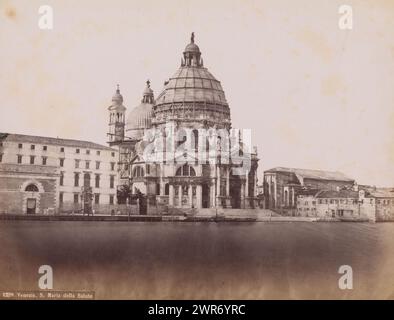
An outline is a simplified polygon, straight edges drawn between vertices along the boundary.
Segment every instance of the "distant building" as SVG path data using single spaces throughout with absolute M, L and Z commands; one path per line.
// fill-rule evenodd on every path
M 375 199 L 376 221 L 394 221 L 394 188 L 375 188 L 375 189 L 365 193 L 368 194 Z
M 16 134 L 0 133 L 0 213 L 43 214 L 47 213 L 81 211 L 84 205 L 88 205 L 95 212 L 108 212 L 116 203 L 117 170 L 116 163 L 118 157 L 117 150 L 93 142 Z M 84 190 L 89 190 L 90 198 L 83 198 Z
M 297 215 L 297 207 L 296 200 L 299 192 L 306 189 L 325 190 L 335 190 L 338 188 L 347 188 L 351 189 L 355 183 L 354 179 L 348 177 L 342 173 L 336 172 L 317 170 L 289 168 L 277 167 L 264 172 L 264 195 L 266 208 L 271 209 L 282 214 Z
M 363 220 L 367 219 L 370 221 L 394 221 L 394 189 L 376 189 L 369 191 L 356 187 L 355 190 L 344 189 L 340 190 L 308 190 L 300 191 L 297 197 L 297 216 L 325 218 L 334 218 L 342 220 L 362 219 Z

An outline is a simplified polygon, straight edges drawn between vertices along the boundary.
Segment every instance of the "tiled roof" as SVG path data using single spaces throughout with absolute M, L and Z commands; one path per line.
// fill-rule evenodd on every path
M 165 103 L 171 103 L 198 102 L 214 103 L 227 106 L 227 103 L 224 92 L 220 83 L 206 68 L 198 67 L 180 67 L 174 75 L 169 80 L 164 89 L 159 95 L 156 101 L 156 105 L 158 106 Z
M 7 141 L 22 143 L 32 143 L 50 145 L 55 145 L 67 147 L 74 147 L 92 149 L 105 150 L 116 151 L 115 149 L 102 145 L 92 142 L 80 140 L 65 139 L 59 138 L 47 137 L 27 135 L 17 134 L 4 133 L 0 133 L 0 139 Z
M 269 172 L 277 173 L 275 172 L 293 173 L 300 176 L 305 179 L 305 178 L 321 180 L 326 180 L 343 181 L 354 182 L 354 179 L 348 177 L 344 174 L 340 172 L 334 171 L 313 170 L 309 169 L 286 168 L 284 167 L 276 167 L 266 171 L 265 172 L 271 173 Z
M 318 198 L 358 198 L 359 195 L 357 191 L 349 190 L 342 190 L 338 191 L 330 190 L 322 190 L 324 191 L 320 191 L 316 196 Z
M 392 188 L 379 188 L 375 190 L 377 191 L 370 191 L 369 194 L 374 197 L 379 198 L 394 198 L 394 189 Z

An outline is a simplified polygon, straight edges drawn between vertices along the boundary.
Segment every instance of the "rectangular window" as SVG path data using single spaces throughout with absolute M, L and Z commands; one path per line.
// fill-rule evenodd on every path
M 59 201 L 61 205 L 63 202 L 63 193 L 61 193 L 63 192 L 59 193 Z
M 111 189 L 114 188 L 114 177 L 112 174 L 110 177 L 110 187 Z
M 21 149 L 23 148 L 23 145 L 22 144 L 18 144 L 18 148 Z
M 47 151 L 47 146 L 43 146 L 43 151 Z
M 31 150 L 35 150 L 35 145 L 31 145 Z
M 59 159 L 60 163 L 60 167 L 64 167 L 64 159 L 60 158 L 62 159 Z
M 90 165 L 90 163 L 91 162 L 87 161 L 85 163 L 85 168 L 88 169 L 89 169 Z
M 86 151 L 87 156 L 88 155 L 90 154 L 90 150 L 88 148 Z
M 114 157 L 115 157 L 115 152 L 111 152 L 111 156 Z
M 112 195 L 110 195 L 109 200 L 109 204 L 113 205 L 114 203 L 114 196 Z
M 113 162 L 112 161 L 110 165 L 111 167 L 111 171 L 114 171 L 115 169 L 115 163 Z
M 35 156 L 30 156 L 30 164 L 34 164 Z
M 2 161 L 3 154 L 0 154 L 0 164 Z
M 74 175 L 74 186 L 77 187 L 79 186 L 79 175 L 80 174 L 76 173 Z
M 80 153 L 80 149 L 77 148 L 76 151 L 77 155 L 78 154 Z
M 17 158 L 17 163 L 20 164 L 22 163 L 22 155 L 18 155 Z
M 148 163 L 146 166 L 146 172 L 149 176 L 150 172 L 150 166 Z
M 96 155 L 100 156 L 98 155 L 100 155 L 100 151 L 98 149 L 96 152 Z
M 61 153 L 65 152 L 64 151 L 64 147 L 61 147 L 60 150 Z
M 46 165 L 47 163 L 47 157 L 42 157 L 42 165 Z
M 95 177 L 95 186 L 96 188 L 100 188 L 100 175 L 96 174 Z
M 60 174 L 60 181 L 59 182 L 60 186 L 63 186 L 64 184 L 64 174 L 62 171 Z
M 79 168 L 79 164 L 80 160 L 75 160 L 75 168 Z
M 94 199 L 95 204 L 99 204 L 99 197 L 100 195 L 99 194 L 95 194 Z
M 99 170 L 100 168 L 100 162 L 98 161 L 96 161 L 96 169 Z
M 78 194 L 74 194 L 74 203 L 77 204 L 78 202 L 79 195 Z

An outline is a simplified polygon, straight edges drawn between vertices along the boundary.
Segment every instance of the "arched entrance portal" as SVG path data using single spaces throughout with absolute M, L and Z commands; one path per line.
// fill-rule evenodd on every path
M 231 204 L 232 208 L 241 208 L 241 180 L 239 176 L 237 175 L 232 175 L 230 179 L 230 190 Z
M 26 213 L 29 214 L 36 214 L 37 206 L 37 195 L 39 191 L 38 187 L 34 184 L 32 183 L 28 185 L 27 185 L 25 189 L 25 192 L 31 193 L 26 200 Z
M 209 208 L 210 206 L 210 186 L 206 184 L 203 184 L 202 187 L 202 208 Z

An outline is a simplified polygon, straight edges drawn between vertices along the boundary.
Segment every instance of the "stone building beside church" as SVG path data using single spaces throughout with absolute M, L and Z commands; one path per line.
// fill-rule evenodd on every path
M 297 215 L 297 199 L 298 195 L 304 195 L 306 193 L 323 190 L 334 190 L 347 188 L 352 189 L 356 181 L 340 172 L 336 172 L 319 170 L 303 169 L 277 167 L 264 171 L 264 189 L 265 207 L 281 214 L 290 215 Z
M 119 179 L 118 202 L 123 203 L 131 201 L 133 197 L 139 195 L 139 201 L 146 201 L 151 210 L 160 210 L 179 211 L 192 208 L 255 208 L 257 204 L 257 173 L 258 159 L 256 149 L 251 148 L 248 138 L 242 131 L 234 130 L 231 126 L 230 108 L 220 82 L 208 70 L 204 65 L 200 49 L 194 41 L 194 33 L 184 51 L 180 66 L 173 76 L 166 81 L 160 94 L 156 98 L 148 80 L 140 103 L 126 114 L 126 109 L 123 104 L 123 98 L 118 87 L 109 109 L 109 146 L 119 147 Z
M 16 134 L 0 133 L 0 213 L 17 214 L 48 214 L 80 212 L 88 207 L 96 213 L 108 213 L 116 207 L 117 163 L 118 151 L 103 145 L 86 141 Z M 89 189 L 89 199 L 84 191 Z

